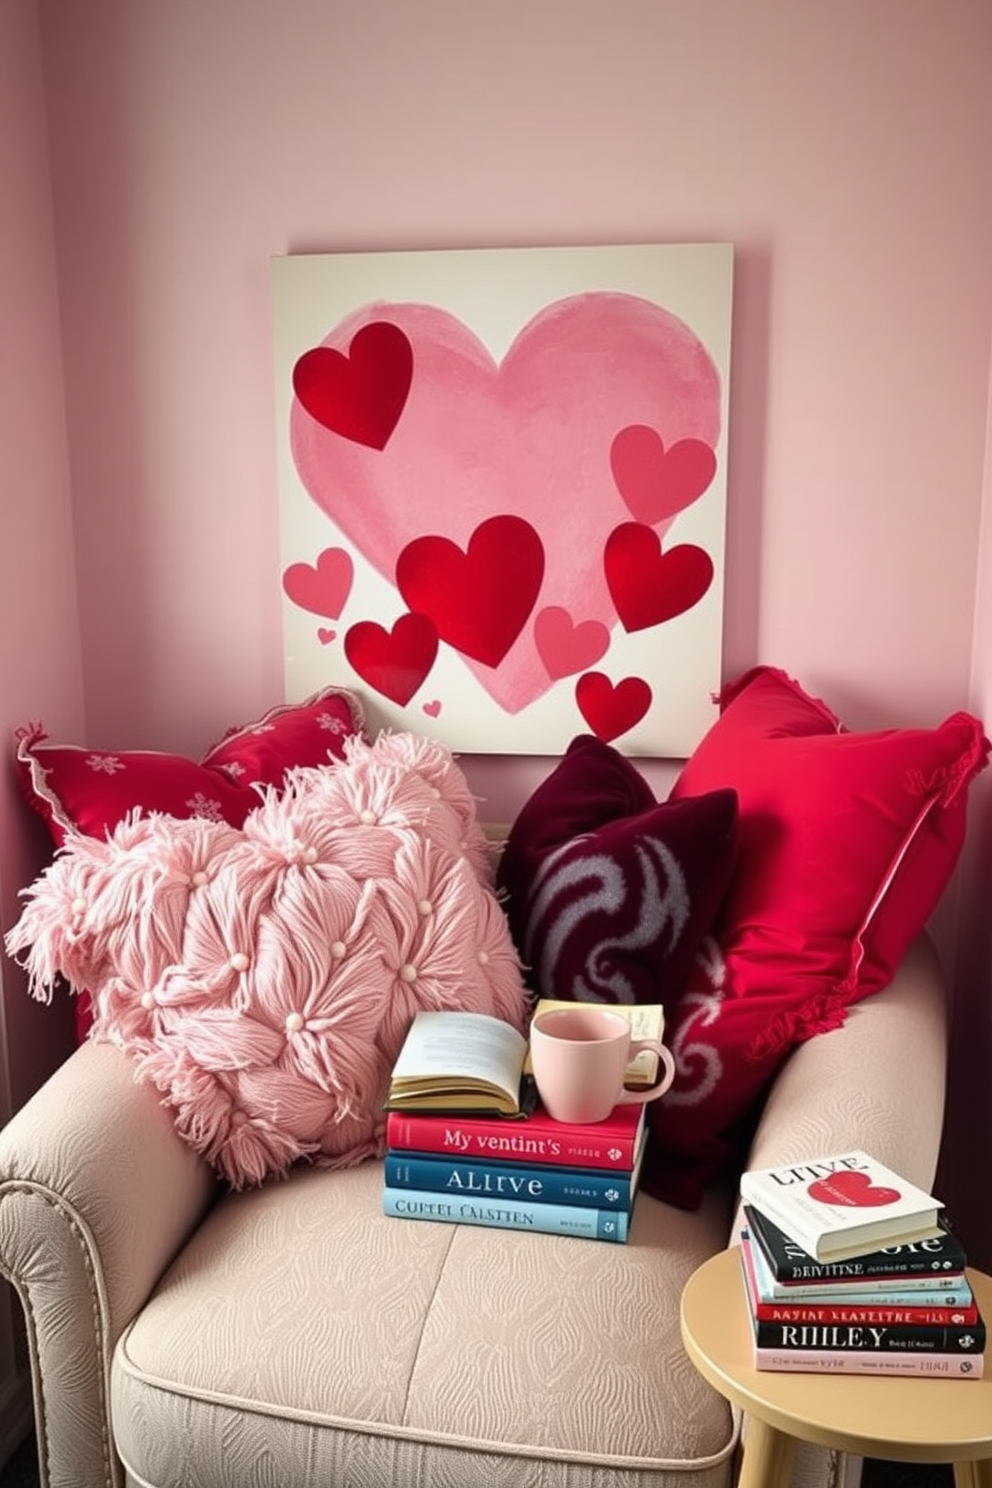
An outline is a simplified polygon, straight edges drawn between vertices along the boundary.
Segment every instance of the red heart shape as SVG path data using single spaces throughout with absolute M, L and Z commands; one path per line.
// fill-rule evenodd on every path
M 845 1170 L 815 1181 L 806 1189 L 811 1199 L 824 1203 L 854 1207 L 878 1207 L 896 1202 L 901 1196 L 899 1191 L 888 1187 L 873 1185 L 870 1178 L 864 1173 Z
M 437 654 L 438 636 L 433 622 L 423 614 L 406 614 L 398 618 L 390 632 L 376 622 L 364 620 L 352 626 L 345 635 L 344 648 L 348 662 L 359 676 L 379 693 L 402 706 L 409 702 L 430 671 Z
M 605 655 L 610 643 L 609 629 L 599 621 L 589 620 L 575 624 L 567 610 L 560 606 L 547 606 L 535 616 L 534 629 L 535 645 L 549 676 L 556 680 L 581 671 L 597 662 Z
M 528 521 L 512 515 L 499 515 L 482 522 L 472 534 L 465 553 L 450 539 L 432 535 L 414 539 L 399 554 L 396 565 L 396 584 L 410 610 L 431 617 L 439 637 L 464 655 L 496 668 L 515 642 L 532 610 L 544 577 L 544 549 L 540 537 Z
M 575 691 L 576 702 L 583 717 L 590 729 L 602 742 L 607 743 L 634 727 L 646 714 L 652 702 L 652 691 L 647 682 L 638 677 L 628 677 L 615 684 L 603 673 L 589 672 L 578 679 Z
M 716 456 L 711 446 L 698 438 L 687 438 L 674 442 L 667 451 L 659 432 L 645 425 L 634 424 L 621 430 L 611 443 L 610 464 L 616 485 L 632 515 L 639 521 L 651 525 L 673 517 L 700 497 L 711 483 L 716 471 Z
M 629 632 L 650 628 L 687 611 L 703 597 L 712 582 L 714 570 L 710 555 L 698 545 L 680 544 L 662 553 L 660 537 L 653 529 L 641 523 L 632 522 L 619 524 L 607 538 L 604 550 L 604 566 L 608 587 L 622 625 Z
M 342 548 L 329 548 L 321 551 L 315 566 L 300 562 L 289 565 L 283 573 L 283 588 L 288 597 L 299 606 L 312 612 L 335 619 L 339 617 L 350 593 L 353 581 L 353 563 L 349 554 Z
M 292 381 L 295 394 L 310 416 L 324 427 L 352 441 L 383 451 L 405 406 L 412 379 L 413 355 L 409 339 L 399 327 L 387 321 L 372 321 L 357 331 L 350 342 L 347 355 L 327 346 L 318 346 L 302 354 L 294 365 Z

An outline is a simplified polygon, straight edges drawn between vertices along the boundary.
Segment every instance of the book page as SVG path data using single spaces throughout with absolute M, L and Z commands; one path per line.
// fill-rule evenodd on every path
M 442 1011 L 419 1013 L 415 1018 L 393 1070 L 393 1080 L 459 1076 L 488 1081 L 505 1090 L 516 1099 L 527 1042 L 510 1024 L 484 1014 Z

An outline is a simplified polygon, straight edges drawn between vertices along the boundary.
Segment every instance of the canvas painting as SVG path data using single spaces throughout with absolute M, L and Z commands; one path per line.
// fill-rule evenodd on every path
M 685 757 L 708 726 L 721 675 L 732 272 L 731 244 L 295 255 L 272 260 L 272 290 L 286 694 L 297 699 L 331 682 L 355 688 L 366 703 L 370 726 L 429 732 L 456 751 L 558 756 L 576 734 L 590 732 L 634 756 Z

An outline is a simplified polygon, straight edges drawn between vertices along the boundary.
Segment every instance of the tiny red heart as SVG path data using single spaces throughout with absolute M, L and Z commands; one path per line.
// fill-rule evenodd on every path
M 435 700 L 428 701 L 423 704 L 423 711 L 428 717 L 436 718 L 440 715 L 441 709 L 441 701 Z
M 896 1202 L 901 1196 L 900 1191 L 881 1185 L 873 1185 L 867 1174 L 846 1170 L 815 1181 L 806 1189 L 810 1197 L 819 1202 L 852 1207 L 880 1207 Z
M 638 677 L 628 677 L 615 684 L 603 673 L 589 671 L 576 682 L 575 695 L 578 707 L 589 728 L 602 742 L 607 743 L 634 727 L 646 714 L 652 702 L 652 691 L 647 682 Z
M 344 642 L 345 654 L 350 665 L 365 682 L 386 697 L 402 706 L 409 702 L 433 666 L 438 647 L 438 635 L 432 622 L 427 616 L 411 613 L 399 617 L 390 632 L 373 620 L 358 622 L 347 631 Z
M 321 645 L 328 645 L 336 638 L 336 631 L 325 627 L 319 627 L 317 634 Z
M 680 544 L 662 553 L 659 535 L 651 528 L 639 522 L 621 523 L 611 531 L 604 548 L 604 568 L 608 587 L 622 624 L 629 633 L 655 626 L 675 617 L 691 608 L 705 595 L 713 579 L 714 568 L 709 553 L 695 544 Z
M 398 326 L 386 321 L 373 321 L 360 328 L 351 339 L 347 355 L 329 346 L 317 346 L 302 354 L 294 365 L 292 377 L 294 391 L 300 403 L 311 417 L 333 433 L 378 450 L 384 450 L 405 406 L 412 380 L 413 352 L 407 336 Z

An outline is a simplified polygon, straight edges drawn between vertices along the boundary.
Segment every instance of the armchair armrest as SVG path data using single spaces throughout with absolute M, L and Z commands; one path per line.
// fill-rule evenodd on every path
M 0 1273 L 11 1281 L 23 1305 L 27 1327 L 43 1488 L 103 1488 L 123 1482 L 122 1470 L 113 1450 L 109 1419 L 108 1372 L 115 1341 L 211 1203 L 216 1187 L 212 1170 L 176 1135 L 170 1115 L 152 1086 L 136 1084 L 129 1059 L 109 1044 L 84 1043 L 0 1132 Z
M 747 1158 L 747 1167 L 771 1167 L 850 1148 L 863 1148 L 914 1183 L 929 1189 L 936 1171 L 943 1122 L 947 1044 L 947 1009 L 945 985 L 935 950 L 925 934 L 911 944 L 892 982 L 882 991 L 850 1007 L 843 1027 L 807 1040 L 794 1049 L 770 1089 Z M 736 1218 L 731 1239 L 736 1242 L 739 1228 Z

